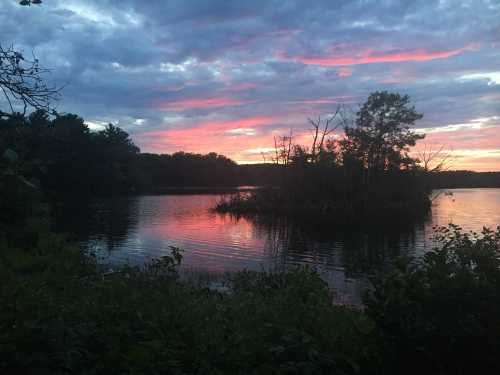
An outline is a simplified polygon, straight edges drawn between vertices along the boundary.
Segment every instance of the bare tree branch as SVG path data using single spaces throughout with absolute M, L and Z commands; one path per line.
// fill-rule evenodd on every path
M 442 171 L 449 170 L 454 160 L 452 156 L 452 152 L 444 152 L 444 145 L 442 145 L 437 149 L 433 149 L 432 146 L 425 144 L 423 150 L 418 152 L 418 161 L 423 170 L 427 172 L 438 172 Z
M 344 124 L 344 106 L 337 106 L 335 113 L 325 120 L 322 120 L 320 115 L 317 120 L 308 119 L 308 122 L 312 125 L 313 139 L 311 150 L 311 162 L 315 163 L 320 155 L 324 150 L 325 142 L 328 138 L 328 136 L 338 129 L 342 125 Z
M 291 128 L 289 135 L 281 136 L 274 136 L 274 156 L 272 159 L 275 164 L 280 164 L 287 165 L 291 163 L 292 157 L 292 152 L 294 147 L 293 138 L 293 131 Z
M 50 106 L 51 102 L 58 100 L 60 96 L 61 87 L 50 86 L 46 84 L 42 76 L 51 71 L 40 66 L 37 58 L 33 55 L 32 60 L 26 59 L 22 53 L 15 50 L 12 45 L 5 49 L 0 44 L 0 87 L 10 108 L 10 114 L 0 110 L 0 117 L 9 117 L 14 114 L 16 104 L 23 106 L 22 114 L 25 114 L 28 107 L 38 110 L 50 111 Z

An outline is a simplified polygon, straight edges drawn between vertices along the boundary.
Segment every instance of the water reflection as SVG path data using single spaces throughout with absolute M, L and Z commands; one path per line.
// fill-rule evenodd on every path
M 185 249 L 183 262 L 184 268 L 202 270 L 215 274 L 243 269 L 284 268 L 295 265 L 309 265 L 315 267 L 346 302 L 359 303 L 361 292 L 367 285 L 366 275 L 397 256 L 405 254 L 420 254 L 433 245 L 430 239 L 433 225 L 444 225 L 451 221 L 467 229 L 478 230 L 484 225 L 493 227 L 500 223 L 500 189 L 461 189 L 453 191 L 453 195 L 440 194 L 435 201 L 431 215 L 425 222 L 408 227 L 399 228 L 379 226 L 375 228 L 343 228 L 335 226 L 319 227 L 291 220 L 263 220 L 217 214 L 210 210 L 221 197 L 215 195 L 149 196 L 126 198 L 103 199 L 66 204 L 56 210 L 56 226 L 58 230 L 73 233 L 84 246 L 97 250 L 106 262 L 117 263 L 127 262 L 140 265 L 152 258 L 163 255 L 169 250 L 169 246 L 177 246 Z
M 104 199 L 91 199 L 87 198 L 73 199 L 65 199 L 62 203 L 55 206 L 53 214 L 54 230 L 71 234 L 76 240 L 82 243 L 89 248 L 96 248 L 102 251 L 110 252 L 114 250 L 122 250 L 129 234 L 136 230 L 137 224 L 141 218 L 138 209 L 139 198 L 133 197 L 115 197 Z

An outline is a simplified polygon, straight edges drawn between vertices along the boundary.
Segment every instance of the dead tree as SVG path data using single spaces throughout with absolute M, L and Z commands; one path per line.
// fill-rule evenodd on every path
M 51 70 L 41 67 L 38 60 L 34 55 L 31 60 L 24 57 L 22 53 L 15 50 L 12 45 L 7 48 L 3 48 L 0 44 L 0 88 L 9 107 L 10 112 L 5 112 L 0 110 L 0 117 L 10 117 L 17 112 L 25 115 L 28 107 L 37 110 L 44 110 L 49 112 L 51 103 L 59 98 L 61 89 L 54 86 L 49 86 L 42 77 Z M 16 110 L 22 107 L 22 111 Z
M 283 136 L 274 136 L 274 153 L 273 162 L 276 164 L 280 164 L 287 165 L 291 162 L 293 147 L 294 147 L 293 140 L 293 132 L 291 128 L 289 135 Z
M 444 152 L 444 147 L 442 144 L 438 149 L 434 149 L 426 144 L 424 145 L 424 149 L 418 152 L 418 160 L 420 165 L 425 172 L 438 172 L 447 170 L 451 167 L 453 160 L 451 152 Z
M 322 120 L 319 115 L 317 120 L 307 119 L 312 126 L 313 137 L 313 141 L 311 149 L 311 163 L 316 163 L 324 149 L 325 143 L 329 135 L 333 133 L 339 126 L 343 124 L 343 107 L 339 106 L 335 110 L 334 114 L 325 120 Z

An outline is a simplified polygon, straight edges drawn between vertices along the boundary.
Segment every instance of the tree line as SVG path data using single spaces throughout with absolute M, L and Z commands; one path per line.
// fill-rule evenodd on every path
M 178 152 L 171 155 L 162 155 L 142 153 L 124 130 L 112 124 L 99 131 L 90 131 L 82 118 L 73 114 L 49 116 L 46 111 L 38 110 L 26 117 L 21 115 L 0 119 L 0 155 L 8 154 L 15 155 L 10 168 L 17 171 L 16 174 L 26 176 L 25 182 L 39 186 L 45 191 L 58 194 L 71 193 L 110 194 L 152 192 L 161 187 L 178 186 L 232 186 L 237 184 L 237 176 L 236 163 L 224 156 L 213 153 L 205 155 Z

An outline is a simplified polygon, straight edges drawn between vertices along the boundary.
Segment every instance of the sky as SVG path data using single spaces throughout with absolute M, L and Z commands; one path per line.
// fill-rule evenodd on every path
M 43 66 L 53 69 L 46 81 L 65 87 L 56 106 L 58 111 L 79 114 L 93 130 L 112 122 L 126 130 L 143 152 L 170 153 L 180 150 L 199 153 L 218 152 L 241 163 L 260 162 L 273 146 L 273 137 L 293 132 L 298 143 L 309 143 L 311 135 L 308 118 L 327 117 L 341 104 L 356 110 L 372 91 L 385 90 L 409 95 L 412 103 L 425 117 L 415 124 L 415 130 L 428 134 L 418 147 L 452 153 L 453 159 L 450 168 L 500 172 L 500 0 L 459 1 L 455 0 L 337 0 L 294 1 L 150 0 L 44 0 L 41 6 L 22 7 L 14 0 L 0 0 L 0 44 L 13 46 L 27 53 L 33 51 Z

